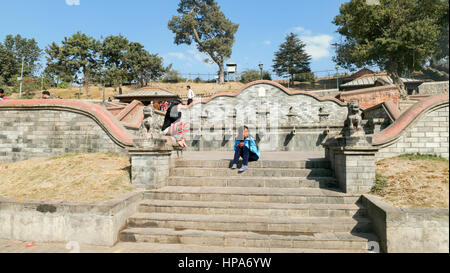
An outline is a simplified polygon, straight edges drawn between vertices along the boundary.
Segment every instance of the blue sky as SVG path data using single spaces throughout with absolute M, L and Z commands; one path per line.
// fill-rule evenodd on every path
M 0 19 L 0 37 L 2 41 L 7 34 L 19 34 L 28 38 L 35 38 L 42 49 L 54 41 L 58 43 L 75 32 L 81 31 L 98 39 L 113 34 L 122 34 L 132 41 L 140 42 L 152 53 L 156 53 L 163 57 L 166 65 L 172 63 L 174 68 L 182 73 L 216 73 L 217 65 L 209 65 L 202 62 L 206 57 L 199 53 L 194 46 L 182 45 L 178 46 L 173 43 L 174 35 L 167 27 L 168 20 L 175 15 L 179 0 L 38 0 L 0 0 L 2 12 Z M 240 24 L 236 37 L 231 61 L 238 64 L 238 70 L 258 68 L 258 63 L 263 62 L 265 70 L 271 68 L 274 54 L 289 32 L 295 32 L 308 44 L 307 52 L 313 56 L 311 67 L 313 71 L 333 70 L 335 66 L 331 59 L 334 53 L 331 44 L 339 40 L 339 36 L 336 32 L 336 26 L 331 23 L 333 19 L 339 12 L 339 6 L 347 0 L 282 0 L 278 1 L 262 0 L 217 0 L 223 11 L 231 21 Z

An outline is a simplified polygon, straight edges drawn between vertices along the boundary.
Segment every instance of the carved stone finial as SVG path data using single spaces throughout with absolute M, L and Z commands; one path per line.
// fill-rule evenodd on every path
M 363 146 L 368 145 L 365 134 L 362 124 L 361 109 L 357 102 L 350 102 L 348 105 L 348 117 L 345 123 L 345 127 L 344 132 L 345 142 L 347 146 L 355 146 L 359 145 Z
M 147 106 L 143 110 L 144 117 L 138 132 L 138 137 L 135 141 L 135 143 L 138 147 L 147 148 L 152 147 L 161 146 L 162 141 L 161 126 L 158 122 L 158 120 L 156 117 L 155 110 L 153 107 Z

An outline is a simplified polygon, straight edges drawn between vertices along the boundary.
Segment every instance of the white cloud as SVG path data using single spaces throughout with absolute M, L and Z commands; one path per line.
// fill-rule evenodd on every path
M 170 52 L 165 55 L 165 58 L 170 59 L 176 59 L 184 61 L 184 64 L 190 67 L 197 63 L 201 63 L 207 66 L 207 67 L 211 67 L 214 63 L 207 63 L 206 64 L 205 59 L 210 59 L 208 55 L 205 54 L 200 52 L 193 45 L 189 47 L 189 49 L 185 52 Z
M 290 32 L 294 32 L 298 33 L 300 38 L 306 45 L 305 51 L 310 55 L 314 61 L 315 60 L 331 56 L 330 47 L 331 47 L 331 43 L 334 38 L 330 35 L 324 34 L 313 35 L 312 31 L 304 28 L 300 26 L 291 29 Z
M 181 60 L 186 59 L 186 57 L 184 53 L 180 52 L 169 52 L 167 55 L 167 56 L 172 57 L 173 57 L 177 58 Z
M 312 35 L 312 32 L 311 31 L 304 28 L 300 26 L 298 27 L 296 27 L 292 28 L 290 32 L 294 32 L 304 35 Z
M 204 62 L 204 61 L 207 57 L 205 56 L 197 50 L 196 49 L 191 47 L 192 48 L 188 50 L 187 53 L 191 55 L 194 59 L 200 62 Z
M 331 43 L 333 39 L 333 37 L 329 35 L 323 34 L 315 36 L 301 36 L 300 39 L 305 42 L 306 46 L 305 49 L 308 54 L 311 55 L 312 59 L 315 60 L 331 56 L 330 49 Z
M 271 45 L 271 41 L 270 40 L 266 40 L 262 43 L 265 45 Z
M 80 4 L 80 0 L 65 0 L 65 3 L 69 6 L 79 6 Z
M 199 52 L 195 46 L 191 45 L 189 50 L 186 52 L 192 57 L 189 57 L 189 58 L 192 63 L 196 61 L 201 63 L 209 67 L 213 66 L 213 63 L 209 62 L 205 62 L 206 59 L 210 60 L 210 58 L 207 54 Z

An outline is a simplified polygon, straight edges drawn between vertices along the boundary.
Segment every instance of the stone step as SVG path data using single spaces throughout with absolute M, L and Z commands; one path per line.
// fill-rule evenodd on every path
M 339 188 L 336 179 L 331 177 L 317 177 L 309 179 L 305 178 L 285 177 L 241 177 L 237 176 L 225 177 L 179 177 L 171 176 L 168 181 L 168 186 L 202 187 L 253 187 L 276 188 Z
M 183 214 L 225 215 L 271 216 L 278 217 L 363 217 L 367 215 L 367 210 L 358 204 L 296 204 L 274 203 L 259 203 L 237 202 L 216 202 L 194 201 L 155 200 L 144 200 L 139 207 L 139 213 L 160 213 Z
M 251 168 L 244 173 L 238 174 L 238 170 L 233 170 L 225 168 L 174 168 L 171 172 L 171 176 L 196 177 L 225 177 L 234 176 L 249 177 L 249 176 L 253 177 L 257 176 L 274 177 L 329 177 L 333 176 L 332 170 L 328 169 L 319 168 L 311 169 L 300 169 L 278 168 Z
M 270 234 L 250 232 L 229 232 L 215 231 L 193 230 L 178 230 L 159 228 L 127 228 L 120 233 L 120 241 L 125 242 L 154 243 L 167 244 L 183 244 L 205 246 L 238 247 L 263 249 L 283 249 L 290 252 L 296 249 L 308 249 L 314 252 L 321 250 L 325 252 L 328 251 L 351 252 L 355 251 L 368 252 L 368 242 L 378 242 L 377 236 L 371 233 L 350 233 L 346 232 L 326 233 L 314 233 L 298 235 L 286 235 Z
M 215 215 L 179 214 L 157 213 L 137 213 L 128 219 L 128 227 L 135 228 L 168 228 L 178 230 L 190 229 L 216 231 L 239 231 L 258 232 L 297 235 L 301 233 L 320 233 L 343 232 L 355 232 L 368 233 L 372 232 L 371 223 L 369 219 L 362 217 L 335 217 L 331 218 L 315 217 L 273 217 L 226 215 Z
M 113 253 L 190 253 L 370 253 L 366 250 L 352 249 L 318 249 L 296 248 L 268 248 L 246 247 L 235 247 L 213 246 L 204 245 L 182 244 L 147 243 L 145 242 L 121 242 L 116 245 L 117 250 Z M 143 239 L 143 241 L 164 241 L 160 239 L 154 240 L 146 237 L 145 233 L 134 233 L 134 238 L 130 235 L 132 231 L 136 231 L 138 229 L 130 229 L 126 231 L 128 238 L 138 240 Z
M 215 231 L 193 230 L 179 230 L 160 228 L 127 228 L 120 233 L 120 241 L 125 242 L 154 243 L 167 244 L 181 244 L 205 246 L 238 247 L 263 249 L 283 249 L 290 252 L 296 249 L 308 249 L 314 252 L 321 250 L 325 252 L 331 250 L 342 252 L 352 251 L 368 252 L 368 242 L 378 242 L 377 236 L 371 233 L 350 233 L 346 232 L 326 233 L 314 233 L 294 235 L 284 235 L 248 232 L 229 232 Z
M 328 169 L 332 166 L 329 161 L 324 159 L 317 159 L 319 160 L 289 161 L 266 161 L 264 160 L 256 162 L 249 162 L 249 168 L 283 168 L 285 169 L 290 168 L 298 169 L 315 168 L 323 168 Z M 198 168 L 231 168 L 232 164 L 232 160 L 177 160 L 175 164 L 176 167 L 183 168 L 191 167 Z M 241 167 L 242 165 L 242 161 L 239 161 L 238 166 Z
M 277 203 L 316 204 L 320 203 L 325 204 L 354 204 L 360 199 L 360 195 L 351 195 L 340 192 L 327 189 L 307 188 L 250 188 L 241 187 L 237 188 L 211 187 L 174 187 L 166 187 L 156 190 L 147 191 L 144 195 L 144 199 L 158 200 L 202 201 L 237 202 L 254 202 Z

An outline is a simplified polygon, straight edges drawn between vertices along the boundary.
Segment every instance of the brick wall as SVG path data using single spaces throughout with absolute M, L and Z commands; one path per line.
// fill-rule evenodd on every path
M 24 160 L 32 158 L 45 157 L 70 153 L 81 153 L 102 152 L 125 153 L 124 149 L 112 140 L 105 129 L 99 126 L 99 124 L 91 118 L 83 114 L 60 110 L 7 110 L 0 108 L 0 111 L 2 119 L 0 123 L 0 162 L 11 162 Z
M 366 109 L 374 106 L 389 100 L 393 101 L 397 106 L 399 102 L 399 91 L 395 85 L 391 85 L 387 86 L 378 87 L 363 89 L 355 91 L 341 92 L 338 98 L 345 102 L 349 102 L 353 101 L 358 102 L 361 107 Z
M 379 159 L 398 156 L 398 155 L 412 153 L 431 154 L 449 158 L 449 107 L 447 102 L 447 104 L 428 113 L 406 130 L 406 132 L 393 144 L 383 148 L 378 152 L 377 157 Z

